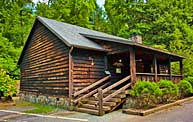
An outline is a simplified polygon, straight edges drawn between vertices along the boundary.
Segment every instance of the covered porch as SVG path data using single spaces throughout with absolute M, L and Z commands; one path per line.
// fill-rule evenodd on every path
M 163 79 L 164 80 L 171 80 L 176 83 L 181 80 L 183 79 L 183 65 L 182 63 L 183 57 L 177 55 L 172 53 L 169 53 L 165 51 L 158 50 L 154 48 L 148 48 L 144 47 L 140 46 L 134 46 L 130 47 L 126 50 L 122 51 L 116 51 L 109 53 L 107 57 L 108 63 L 108 69 L 111 73 L 112 77 L 112 82 L 117 81 L 129 75 L 131 75 L 131 82 L 133 83 L 137 81 L 143 80 L 150 81 L 154 81 L 156 82 Z M 174 74 L 173 75 L 171 66 L 173 62 L 179 62 L 177 63 L 178 65 L 180 70 L 178 74 Z

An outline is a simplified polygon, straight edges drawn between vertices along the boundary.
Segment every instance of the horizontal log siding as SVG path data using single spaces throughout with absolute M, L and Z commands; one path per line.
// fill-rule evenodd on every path
M 69 96 L 68 95 L 68 78 L 69 68 L 68 61 L 69 61 L 68 57 L 69 49 L 68 47 L 64 45 L 64 43 L 51 33 L 49 30 L 39 23 L 38 22 L 35 26 L 33 33 L 31 37 L 30 42 L 26 50 L 25 51 L 24 57 L 21 64 L 21 91 L 34 92 L 42 94 L 57 95 Z
M 73 81 L 73 88 L 74 92 L 78 91 L 83 88 L 86 87 L 91 84 L 95 82 L 103 77 L 104 77 L 105 64 L 104 63 L 104 54 L 100 53 L 101 52 L 89 51 L 77 49 L 75 49 L 72 54 L 73 66 L 73 71 L 72 75 Z M 93 58 L 94 65 L 91 65 L 92 61 L 89 57 Z

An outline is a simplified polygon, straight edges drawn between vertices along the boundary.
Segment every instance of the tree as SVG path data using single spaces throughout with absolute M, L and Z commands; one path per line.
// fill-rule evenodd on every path
M 69 23 L 76 25 L 82 26 L 83 27 L 92 28 L 92 23 L 90 22 L 91 16 L 93 13 L 96 7 L 96 3 L 95 0 L 51 0 L 53 1 L 49 1 L 49 4 L 43 3 L 38 3 L 37 8 L 37 13 L 38 15 L 53 19 L 64 22 Z
M 107 33 L 111 33 L 111 31 L 109 27 L 110 25 L 109 21 L 107 19 L 107 15 L 105 10 L 102 9 L 104 8 L 97 6 L 99 5 L 97 5 L 94 13 L 92 17 L 93 25 L 94 25 L 93 29 L 99 31 Z
M 17 62 L 22 48 L 27 37 L 31 28 L 34 17 L 32 14 L 32 10 L 31 9 L 26 7 L 28 2 L 32 2 L 29 0 L 16 0 L 12 1 L 1 1 L 0 4 L 0 52 L 0 66 L 5 70 L 7 74 L 9 74 L 11 78 L 16 79 L 20 78 L 19 77 L 19 70 L 17 66 Z

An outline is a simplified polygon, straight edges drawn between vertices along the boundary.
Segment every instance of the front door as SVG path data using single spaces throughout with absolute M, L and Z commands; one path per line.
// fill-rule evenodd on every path
M 108 69 L 111 73 L 112 77 L 112 81 L 117 81 L 129 75 L 130 74 L 129 59 L 129 55 L 126 53 L 120 53 L 122 54 L 117 54 L 109 55 L 108 58 Z

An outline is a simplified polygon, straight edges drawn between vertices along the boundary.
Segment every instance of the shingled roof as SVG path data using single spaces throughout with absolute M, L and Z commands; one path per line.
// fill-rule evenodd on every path
M 139 47 L 146 48 L 153 51 L 156 51 L 170 55 L 171 55 L 183 58 L 182 56 L 169 52 L 154 48 L 141 44 L 133 42 L 131 40 L 112 35 L 97 31 L 92 30 L 78 26 L 61 22 L 54 20 L 38 16 L 37 19 L 43 24 L 51 31 L 63 41 L 69 46 L 82 47 L 82 48 L 99 50 L 104 51 L 105 51 L 105 49 L 96 43 L 86 37 L 97 39 L 100 39 L 106 41 L 110 41 L 125 44 L 130 45 L 134 45 Z
M 45 26 L 69 47 L 73 46 L 79 48 L 89 49 L 93 50 L 106 51 L 103 47 L 91 40 L 94 39 L 99 39 L 103 41 L 107 41 L 120 43 L 128 45 L 135 46 L 158 52 L 163 53 L 169 55 L 175 56 L 176 57 L 183 58 L 182 56 L 172 53 L 158 49 L 154 48 L 141 44 L 133 42 L 131 40 L 108 34 L 105 33 L 92 30 L 78 26 L 50 19 L 38 16 L 36 19 L 36 21 L 38 21 L 42 23 Z M 25 49 L 28 42 L 28 39 L 25 45 L 18 63 L 20 62 Z
M 37 19 L 43 24 L 52 32 L 69 46 L 72 46 L 85 48 L 99 50 L 105 50 L 105 49 L 96 43 L 89 39 L 85 37 L 88 36 L 92 36 L 104 38 L 106 40 L 108 40 L 116 42 L 125 41 L 123 42 L 128 43 L 132 42 L 130 40 L 119 37 L 104 33 L 92 30 L 78 26 L 61 22 L 54 20 L 48 19 L 43 17 L 39 17 L 38 15 Z

